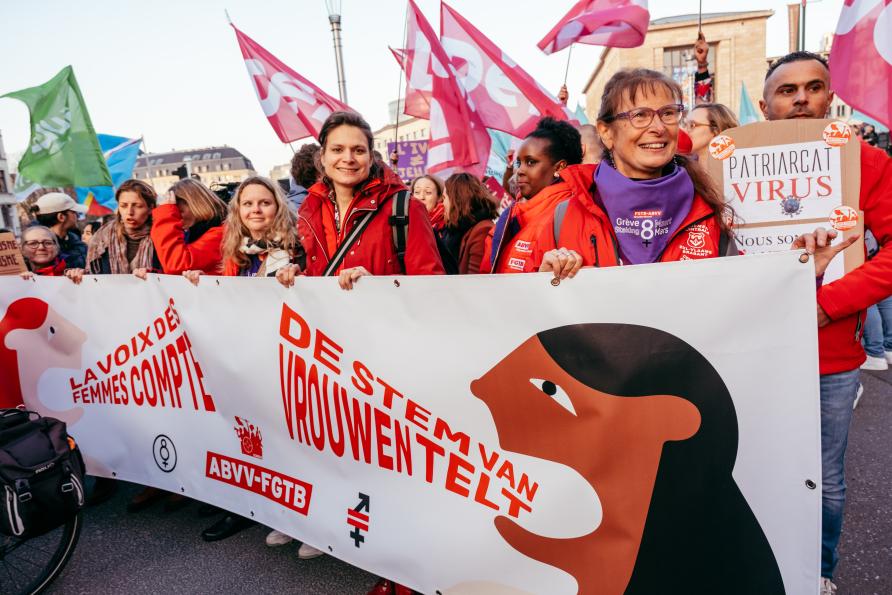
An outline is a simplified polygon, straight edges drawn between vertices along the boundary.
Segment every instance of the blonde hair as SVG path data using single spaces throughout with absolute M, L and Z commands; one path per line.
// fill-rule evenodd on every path
M 185 201 L 197 222 L 204 222 L 216 219 L 221 222 L 226 216 L 227 208 L 225 203 L 221 200 L 201 182 L 190 178 L 184 178 L 173 185 L 170 189 L 178 199 Z
M 229 204 L 222 249 L 224 262 L 231 261 L 235 262 L 240 269 L 249 265 L 249 259 L 240 249 L 243 238 L 251 237 L 250 232 L 241 220 L 239 209 L 241 195 L 245 188 L 252 185 L 260 185 L 267 189 L 273 196 L 277 207 L 276 215 L 270 227 L 264 234 L 264 240 L 271 241 L 278 239 L 276 244 L 293 255 L 299 242 L 296 227 L 296 221 L 294 216 L 288 208 L 282 191 L 279 186 L 267 178 L 260 176 L 254 176 L 244 179 L 236 190 Z

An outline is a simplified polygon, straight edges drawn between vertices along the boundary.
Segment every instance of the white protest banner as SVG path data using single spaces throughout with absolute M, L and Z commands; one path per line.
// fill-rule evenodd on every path
M 813 267 L 792 253 L 588 270 L 553 287 L 547 274 L 448 277 L 364 277 L 353 291 L 340 291 L 334 279 L 303 278 L 287 291 L 271 279 L 202 277 L 198 288 L 176 276 L 88 276 L 79 287 L 62 278 L 0 279 L 0 398 L 22 394 L 28 406 L 66 420 L 93 473 L 151 485 L 212 503 L 292 535 L 337 557 L 426 593 L 805 593 L 817 590 L 820 538 L 820 436 Z
M 710 142 L 708 164 L 710 174 L 722 185 L 725 198 L 736 213 L 735 232 L 738 247 L 747 254 L 788 250 L 796 237 L 820 227 L 840 231 L 834 244 L 853 234 L 863 234 L 863 218 L 859 211 L 860 175 L 860 146 L 845 123 L 829 120 L 802 119 L 760 122 L 724 131 Z M 863 263 L 863 249 L 860 244 L 832 261 L 825 274 L 825 283 L 834 280 Z

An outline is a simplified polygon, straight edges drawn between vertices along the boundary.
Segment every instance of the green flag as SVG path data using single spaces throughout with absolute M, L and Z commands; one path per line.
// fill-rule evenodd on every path
M 31 136 L 30 145 L 20 160 L 18 168 L 20 177 L 45 187 L 84 186 L 112 186 L 112 181 L 103 155 L 71 66 L 67 66 L 48 82 L 42 85 L 9 93 L 2 96 L 21 100 L 29 107 L 31 122 Z

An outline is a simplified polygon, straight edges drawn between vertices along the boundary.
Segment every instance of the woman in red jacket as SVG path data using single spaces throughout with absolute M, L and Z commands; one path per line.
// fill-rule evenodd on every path
M 497 216 L 498 203 L 481 181 L 467 173 L 458 173 L 451 176 L 446 180 L 443 202 L 445 217 L 445 226 L 439 233 L 441 255 L 445 267 L 450 274 L 479 274 L 485 250 L 487 236 L 494 226 L 494 220 Z
M 226 215 L 226 205 L 202 183 L 189 177 L 181 180 L 172 186 L 165 197 L 159 197 L 157 206 L 152 213 L 153 223 L 151 234 L 156 253 L 165 274 L 179 274 L 188 270 L 200 270 L 208 274 L 220 274 L 222 270 L 222 256 L 223 220 Z
M 336 112 L 329 116 L 320 131 L 322 180 L 311 187 L 299 213 L 298 230 L 306 252 L 306 266 L 290 265 L 280 270 L 276 278 L 287 287 L 293 285 L 296 274 L 315 276 L 337 276 L 341 289 L 351 290 L 360 278 L 367 275 L 419 275 L 444 273 L 435 238 L 424 204 L 413 198 L 406 199 L 408 221 L 397 231 L 391 223 L 397 193 L 408 190 L 396 174 L 372 157 L 373 135 L 370 127 L 360 115 L 350 112 Z M 412 593 L 409 589 L 382 578 L 369 594 Z M 405 254 L 399 254 L 394 236 L 401 231 L 405 232 Z M 322 552 L 303 543 L 298 556 L 307 557 Z
M 587 189 L 558 205 L 540 228 L 532 258 L 539 271 L 553 271 L 557 277 L 573 276 L 581 266 L 608 266 L 706 258 L 737 252 L 728 227 L 733 216 L 720 193 L 704 171 L 687 158 L 677 154 L 679 127 L 684 111 L 682 90 L 676 82 L 661 73 L 646 69 L 622 70 L 611 78 L 605 87 L 597 123 L 604 150 L 599 166 L 580 166 L 566 170 L 565 176 L 576 179 L 576 187 Z
M 568 166 L 581 163 L 583 154 L 580 133 L 569 123 L 547 117 L 540 120 L 535 130 L 528 135 L 518 150 L 516 162 L 517 189 L 522 198 L 503 211 L 496 224 L 487 248 L 480 272 L 510 273 L 519 272 L 531 272 L 536 270 L 530 257 L 542 222 L 548 217 L 556 204 L 572 196 L 578 191 L 563 174 Z
M 434 236 L 425 207 L 419 200 L 410 198 L 407 202 L 408 223 L 396 230 L 391 221 L 396 194 L 408 190 L 396 174 L 372 157 L 373 139 L 371 129 L 362 117 L 352 112 L 334 112 L 320 129 L 322 180 L 311 187 L 299 213 L 298 231 L 306 251 L 306 266 L 303 271 L 295 265 L 284 268 L 277 277 L 286 287 L 293 284 L 294 277 L 302 272 L 311 276 L 337 275 L 342 289 L 352 289 L 358 279 L 366 275 L 419 275 L 444 273 Z M 398 254 L 395 237 L 400 230 L 405 232 L 405 253 Z

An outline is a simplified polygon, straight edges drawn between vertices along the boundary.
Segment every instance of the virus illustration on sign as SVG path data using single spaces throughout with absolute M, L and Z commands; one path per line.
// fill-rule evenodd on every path
M 781 201 L 782 213 L 792 218 L 801 214 L 803 207 L 800 200 L 791 196 L 789 196 Z
M 262 435 L 259 427 L 255 426 L 245 419 L 235 416 L 236 425 L 234 429 L 240 441 L 241 450 L 243 454 L 262 459 L 263 455 Z

